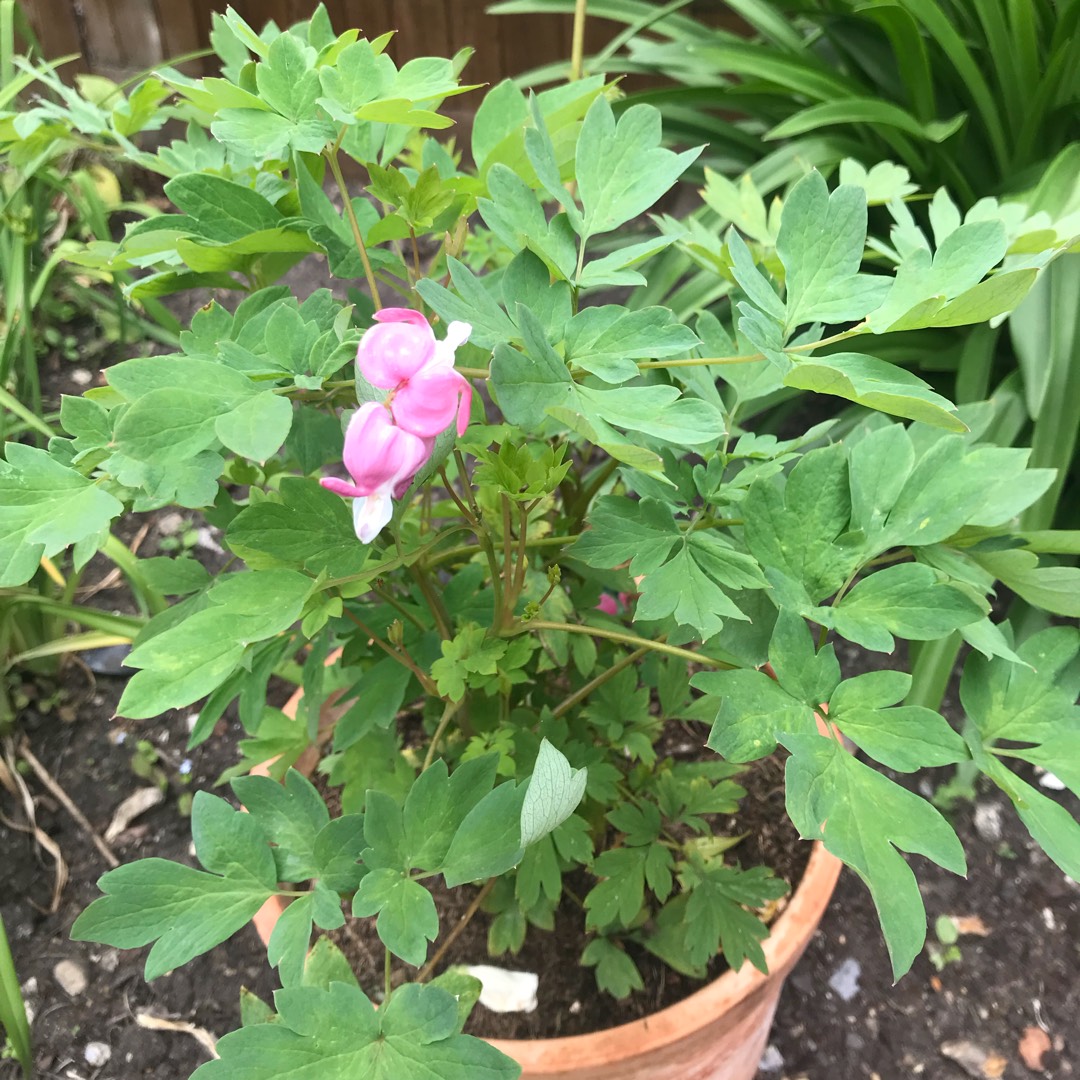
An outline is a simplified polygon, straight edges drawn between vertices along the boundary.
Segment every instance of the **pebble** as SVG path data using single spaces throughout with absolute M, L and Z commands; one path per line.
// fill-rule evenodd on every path
M 1003 833 L 1003 816 L 1000 804 L 988 802 L 978 802 L 975 807 L 974 816 L 974 827 L 981 838 L 988 843 L 996 843 L 1001 840 Z
M 81 387 L 87 386 L 91 383 L 93 378 L 92 374 L 89 370 L 82 368 L 73 368 L 70 372 L 70 377 L 72 382 Z
M 88 981 L 85 969 L 75 961 L 69 960 L 63 960 L 56 964 L 53 970 L 53 975 L 56 981 L 67 994 L 73 998 L 82 994 L 87 989 Z
M 101 1042 L 95 1041 L 87 1044 L 84 1051 L 84 1058 L 88 1065 L 96 1068 L 101 1067 L 107 1064 L 111 1058 L 112 1052 L 111 1048 L 108 1044 Z
M 185 524 L 185 518 L 180 514 L 176 512 L 173 512 L 162 515 L 157 522 L 157 529 L 163 535 L 172 535 L 178 532 Z
M 848 958 L 842 962 L 829 979 L 829 986 L 845 1002 L 853 1000 L 860 990 L 859 981 L 861 974 L 861 965 L 855 958 Z
M 1066 787 L 1065 783 L 1053 773 L 1048 771 L 1044 771 L 1038 781 L 1040 786 L 1046 789 L 1054 791 L 1064 791 Z
M 784 1060 L 781 1054 L 775 1045 L 769 1044 L 766 1048 L 759 1064 L 759 1071 L 764 1072 L 778 1072 L 784 1068 Z
M 999 1055 L 988 1051 L 968 1039 L 941 1044 L 940 1051 L 943 1056 L 955 1062 L 970 1076 L 980 1080 L 999 1080 L 1003 1077 L 1008 1061 Z

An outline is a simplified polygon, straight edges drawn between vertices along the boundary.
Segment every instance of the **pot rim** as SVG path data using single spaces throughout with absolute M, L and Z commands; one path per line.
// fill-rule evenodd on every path
M 811 855 L 801 878 L 762 946 L 766 962 L 767 974 L 745 961 L 737 971 L 729 970 L 689 996 L 661 1010 L 630 1022 L 581 1035 L 525 1040 L 488 1039 L 484 1040 L 518 1062 L 523 1068 L 543 1071 L 549 1067 L 585 1067 L 617 1064 L 686 1039 L 761 990 L 769 982 L 785 978 L 809 942 L 829 902 L 843 864 L 818 841 L 813 841 Z M 272 895 L 251 920 L 265 945 L 287 905 L 281 896 Z M 304 690 L 300 687 L 282 710 L 288 715 L 293 715 Z M 268 775 L 273 758 L 250 769 L 252 775 Z M 314 762 L 297 762 L 300 769 L 309 775 L 314 771 Z M 340 651 L 326 661 L 332 663 Z

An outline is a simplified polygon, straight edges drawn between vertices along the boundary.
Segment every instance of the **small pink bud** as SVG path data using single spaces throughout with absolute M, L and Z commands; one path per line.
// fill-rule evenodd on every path
M 605 591 L 600 596 L 596 609 L 609 616 L 617 616 L 619 613 L 619 604 L 615 597 Z

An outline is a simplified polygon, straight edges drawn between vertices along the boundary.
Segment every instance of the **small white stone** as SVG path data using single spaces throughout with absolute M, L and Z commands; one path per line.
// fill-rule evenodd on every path
M 83 368 L 72 368 L 69 374 L 72 382 L 79 386 L 86 386 L 90 384 L 93 378 L 91 372 Z
M 89 1066 L 97 1068 L 107 1064 L 111 1058 L 111 1048 L 108 1044 L 101 1042 L 95 1041 L 87 1044 L 84 1051 L 84 1058 Z
M 1062 791 L 1066 789 L 1065 783 L 1053 773 L 1045 770 L 1040 777 L 1038 782 L 1040 786 L 1046 789 L 1054 791 Z
M 568 1011 L 573 1015 L 579 1015 L 582 1009 L 581 1001 L 574 1000 L 569 1006 Z
M 67 994 L 72 997 L 77 997 L 86 990 L 88 983 L 87 975 L 83 967 L 74 961 L 64 960 L 56 964 L 53 970 L 53 975 L 56 981 Z
M 219 535 L 218 530 L 214 530 L 209 527 L 204 526 L 196 529 L 196 543 L 198 547 L 208 550 L 218 554 L 225 554 L 224 550 L 218 542 L 215 537 Z
M 974 815 L 974 826 L 980 837 L 988 843 L 995 843 L 1001 840 L 1003 831 L 1003 819 L 1002 808 L 998 803 L 980 802 L 976 804 Z
M 537 995 L 539 976 L 535 973 L 509 970 L 487 965 L 464 966 L 466 973 L 480 980 L 482 987 L 478 1002 L 495 1013 L 533 1012 L 538 1006 Z
M 116 971 L 120 961 L 120 953 L 118 949 L 112 948 L 106 948 L 99 954 L 91 958 L 104 970 L 109 973 Z
M 157 527 L 159 532 L 164 535 L 173 535 L 186 525 L 184 516 L 176 512 L 171 512 L 160 517 L 157 522 Z
M 1057 929 L 1056 921 L 1053 910 L 1049 907 L 1044 907 L 1041 913 L 1043 922 L 1047 930 L 1052 932 Z
M 855 958 L 848 958 L 842 962 L 829 979 L 829 986 L 845 1002 L 852 1001 L 859 991 L 859 981 L 861 974 L 861 965 Z
M 783 1069 L 784 1065 L 784 1060 L 780 1052 L 774 1045 L 770 1044 L 766 1048 L 759 1064 L 759 1070 L 763 1072 L 777 1072 Z

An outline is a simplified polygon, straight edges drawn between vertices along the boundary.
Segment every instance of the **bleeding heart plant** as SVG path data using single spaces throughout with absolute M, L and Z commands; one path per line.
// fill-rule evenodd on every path
M 748 762 L 782 752 L 791 820 L 854 868 L 873 892 L 897 976 L 924 946 L 926 915 L 905 851 L 964 873 L 964 852 L 946 819 L 892 774 L 965 762 L 1006 790 L 1031 833 L 1065 872 L 1080 879 L 1080 825 L 1009 763 L 1041 765 L 1078 790 L 1077 630 L 1040 624 L 1031 608 L 1075 617 L 1080 572 L 1053 557 L 1076 549 L 1073 534 L 1018 532 L 1014 520 L 1053 480 L 1021 450 L 994 445 L 1008 402 L 955 406 L 887 351 L 895 331 L 1004 319 L 1046 266 L 1076 244 L 1078 221 L 987 200 L 964 219 L 940 191 L 925 222 L 909 184 L 890 192 L 851 169 L 838 186 L 810 171 L 757 227 L 727 230 L 703 213 L 654 233 L 643 216 L 698 156 L 663 147 L 658 113 L 645 104 L 620 111 L 618 90 L 594 75 L 528 98 L 510 81 L 478 102 L 470 153 L 432 138 L 466 57 L 393 64 L 383 38 L 334 33 L 321 6 L 309 22 L 257 34 L 234 11 L 214 20 L 222 79 L 163 74 L 191 125 L 186 137 L 150 156 L 176 209 L 82 255 L 84 262 L 148 268 L 132 299 L 196 287 L 237 290 L 240 303 L 204 305 L 172 355 L 127 360 L 107 370 L 108 384 L 62 403 L 63 436 L 43 448 L 9 443 L 1 473 L 0 585 L 18 584 L 67 546 L 85 564 L 126 509 L 195 508 L 223 533 L 231 562 L 214 576 L 190 558 L 142 560 L 141 572 L 176 603 L 147 623 L 135 643 L 120 714 L 142 719 L 201 702 L 190 745 L 200 744 L 233 701 L 248 735 L 231 788 L 248 813 L 209 793 L 195 795 L 192 828 L 201 870 L 152 858 L 109 872 L 73 935 L 127 949 L 152 943 L 145 972 L 152 979 L 226 940 L 273 895 L 292 899 L 268 946 L 282 983 L 273 1011 L 248 1002 L 245 1022 L 197 1077 L 514 1076 L 515 1063 L 460 1030 L 478 987 L 457 974 L 437 976 L 439 918 L 429 883 L 469 889 L 490 917 L 490 952 L 509 953 L 562 917 L 582 920 L 599 987 L 621 998 L 642 986 L 635 949 L 700 978 L 720 948 L 731 966 L 764 963 L 762 910 L 790 887 L 717 831 L 746 793 L 737 780 Z M 911 676 L 898 669 L 844 677 L 833 640 L 893 654 L 899 638 L 922 650 L 959 635 L 972 646 L 961 686 L 963 727 L 912 700 Z M 367 996 L 324 936 L 344 922 L 343 898 L 354 918 L 373 918 L 388 959 Z M 645 276 L 674 242 L 715 275 L 709 297 L 658 304 Z M 301 300 L 274 281 L 308 253 L 324 257 L 335 278 L 367 280 L 345 304 L 324 288 Z M 789 438 L 758 425 L 765 408 L 809 390 L 831 417 Z M 295 719 L 266 704 L 267 680 L 301 665 L 304 699 Z M 290 767 L 315 744 L 323 782 L 339 789 L 343 814 L 332 819 L 317 787 Z M 1001 584 L 1030 605 L 1021 631 L 989 616 Z M 664 751 L 660 736 L 675 721 L 699 733 L 690 755 Z M 569 871 L 588 881 L 576 915 L 559 909 Z M 893 227 L 868 239 L 868 196 Z M 365 194 L 348 190 L 341 156 L 368 178 Z M 847 742 L 818 734 L 821 705 Z M 327 170 L 339 187 L 340 206 L 323 191 Z M 242 775 L 267 760 L 275 778 Z M 413 971 L 397 983 L 392 957 Z

